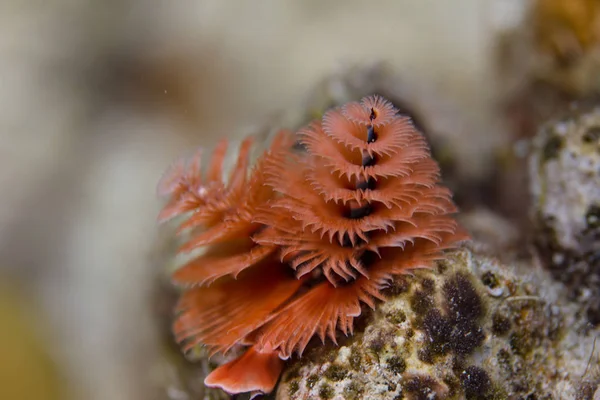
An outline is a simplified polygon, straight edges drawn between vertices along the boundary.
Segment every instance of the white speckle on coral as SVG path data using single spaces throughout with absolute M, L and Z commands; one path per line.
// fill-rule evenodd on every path
M 404 336 L 397 336 L 394 338 L 394 342 L 399 346 L 403 346 L 405 344 L 406 340 Z
M 337 359 L 336 359 L 338 363 L 344 364 L 348 363 L 351 352 L 350 348 L 346 346 L 344 346 L 339 349 Z

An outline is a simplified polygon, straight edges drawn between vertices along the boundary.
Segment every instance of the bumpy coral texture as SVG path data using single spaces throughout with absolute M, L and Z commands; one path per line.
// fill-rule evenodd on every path
M 424 137 L 384 98 L 373 96 L 327 112 L 323 118 L 298 132 L 299 141 L 306 152 L 292 151 L 293 135 L 283 132 L 278 135 L 267 152 L 259 159 L 251 172 L 247 172 L 251 139 L 242 142 L 238 161 L 225 186 L 222 177 L 221 165 L 226 149 L 226 142 L 217 146 L 206 174 L 201 174 L 198 156 L 188 163 L 176 163 L 160 182 L 159 193 L 170 197 L 159 219 L 164 220 L 181 214 L 192 213 L 180 227 L 180 231 L 192 230 L 191 239 L 180 248 L 185 253 L 202 247 L 204 252 L 175 272 L 173 280 L 185 288 L 178 304 L 174 332 L 186 351 L 201 343 L 215 353 L 225 353 L 235 346 L 248 346 L 242 356 L 216 369 L 204 380 L 207 385 L 221 388 L 231 393 L 273 391 L 285 360 L 295 353 L 301 355 L 310 340 L 317 335 L 323 342 L 328 337 L 335 343 L 337 333 L 352 334 L 354 319 L 359 316 L 363 305 L 374 307 L 377 300 L 386 300 L 382 292 L 394 276 L 418 268 L 427 268 L 443 256 L 443 250 L 454 247 L 467 237 L 450 215 L 456 211 L 449 190 L 439 185 L 439 168 L 431 157 Z

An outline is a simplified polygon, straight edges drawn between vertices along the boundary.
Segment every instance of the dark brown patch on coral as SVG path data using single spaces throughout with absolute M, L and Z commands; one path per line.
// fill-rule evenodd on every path
M 492 272 L 488 271 L 482 275 L 481 280 L 484 285 L 492 289 L 498 287 L 499 284 L 498 279 Z
M 369 342 L 368 347 L 370 351 L 376 354 L 380 353 L 383 349 L 386 343 L 384 336 L 385 335 L 381 332 L 374 338 Z
M 324 383 L 320 386 L 319 390 L 319 394 L 320 398 L 324 400 L 331 399 L 334 395 L 334 391 L 332 387 L 328 384 Z
M 345 400 L 359 400 L 363 398 L 363 394 L 364 390 L 362 386 L 358 383 L 353 381 L 348 384 L 343 390 L 343 396 Z
M 590 206 L 586 212 L 585 219 L 586 223 L 586 227 L 583 234 L 593 234 L 595 239 L 600 239 L 600 205 L 595 204 Z
M 482 316 L 483 312 L 483 304 L 479 295 L 468 277 L 462 274 L 458 274 L 446 282 L 443 289 L 446 301 L 446 312 L 451 320 L 458 323 L 470 323 L 474 322 Z
M 429 337 L 430 346 L 427 346 L 428 353 L 437 354 L 445 354 L 450 349 L 451 345 L 449 341 L 452 335 L 453 329 L 450 320 L 443 316 L 439 310 L 434 309 L 427 314 L 423 320 L 423 325 L 426 332 Z
M 393 356 L 387 360 L 387 365 L 389 370 L 396 374 L 402 374 L 406 369 L 406 363 L 404 359 L 402 357 L 398 356 Z
M 418 356 L 423 362 L 431 363 L 435 360 L 435 356 L 446 354 L 450 351 L 462 356 L 469 354 L 482 343 L 485 335 L 479 321 L 484 311 L 482 300 L 468 277 L 458 274 L 447 280 L 443 287 L 444 298 L 443 311 L 433 308 L 426 308 L 426 313 L 422 320 L 417 322 L 425 331 L 429 339 L 426 346 L 418 352 Z
M 429 278 L 425 278 L 421 283 L 421 285 L 424 291 L 429 294 L 433 294 L 435 289 L 435 282 L 433 279 Z
M 592 143 L 596 142 L 600 140 L 600 127 L 596 126 L 595 126 L 588 128 L 588 129 L 582 138 L 583 142 L 588 143 Z
M 427 313 L 434 305 L 434 300 L 433 296 L 429 293 L 423 290 L 416 290 L 410 299 L 410 303 L 411 307 L 415 313 L 415 314 L 419 315 L 423 315 Z
M 407 277 L 400 276 L 392 281 L 388 287 L 382 289 L 381 293 L 388 298 L 396 297 L 397 296 L 408 291 L 411 286 L 409 281 Z
M 487 372 L 481 368 L 476 366 L 470 366 L 463 371 L 460 376 L 461 384 L 467 398 L 468 399 L 478 399 L 485 398 L 485 396 L 489 391 L 491 387 L 491 380 Z
M 492 331 L 497 335 L 505 335 L 509 331 L 511 327 L 511 323 L 510 319 L 499 311 L 492 316 Z
M 406 321 L 407 317 L 405 312 L 401 310 L 395 310 L 390 311 L 386 314 L 386 318 L 390 323 L 395 324 L 400 324 Z
M 557 158 L 561 150 L 564 145 L 564 140 L 559 136 L 553 134 L 546 142 L 543 148 L 543 162 L 546 162 L 552 159 Z
M 600 384 L 596 383 L 588 382 L 583 382 L 577 391 L 576 396 L 576 400 L 593 400 L 595 392 L 600 389 Z
M 336 364 L 332 364 L 327 369 L 324 374 L 325 377 L 330 380 L 335 381 L 340 381 L 344 379 L 348 373 L 348 372 L 345 368 L 341 366 Z
M 292 397 L 298 392 L 299 388 L 299 384 L 298 380 L 291 380 L 288 386 L 288 393 L 290 397 Z
M 314 375 L 310 375 L 306 380 L 306 386 L 310 389 L 312 389 L 315 385 L 319 379 L 319 376 L 316 374 L 312 374 Z
M 358 371 L 362 369 L 362 362 L 363 362 L 361 354 L 359 349 L 355 346 L 354 345 L 351 349 L 349 359 L 350 366 L 355 370 Z
M 443 274 L 448 269 L 450 265 L 448 261 L 446 260 L 441 260 L 437 262 L 437 271 L 439 274 Z
M 403 387 L 403 390 L 409 400 L 428 400 L 433 398 L 436 399 L 442 399 L 446 397 L 446 390 L 444 390 L 444 386 L 437 381 L 433 377 L 426 375 L 414 375 L 407 377 Z

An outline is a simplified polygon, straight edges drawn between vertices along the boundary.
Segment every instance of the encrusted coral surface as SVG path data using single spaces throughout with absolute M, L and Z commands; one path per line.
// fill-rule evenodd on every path
M 530 162 L 531 188 L 534 202 L 532 213 L 537 230 L 536 239 L 541 254 L 555 276 L 567 284 L 571 291 L 572 296 L 588 306 L 587 311 L 590 321 L 595 324 L 600 323 L 600 107 L 586 110 L 577 111 L 567 117 L 552 121 L 544 125 L 534 140 L 533 152 Z
M 564 300 L 564 290 L 541 269 L 525 265 L 503 265 L 493 259 L 479 256 L 466 248 L 452 253 L 432 271 L 417 271 L 414 277 L 396 281 L 389 289 L 391 300 L 381 305 L 363 321 L 363 330 L 340 343 L 340 347 L 317 345 L 301 359 L 291 363 L 284 374 L 276 397 L 282 399 L 453 399 L 457 398 L 514 399 L 526 398 L 545 399 L 561 399 L 592 398 L 600 380 L 597 355 L 592 355 L 595 333 L 577 312 L 577 306 Z

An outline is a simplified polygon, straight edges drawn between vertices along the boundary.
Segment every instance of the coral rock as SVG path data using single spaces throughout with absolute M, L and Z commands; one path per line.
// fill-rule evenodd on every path
M 467 249 L 454 252 L 433 270 L 419 270 L 408 280 L 399 279 L 389 290 L 390 300 L 382 304 L 363 321 L 363 329 L 337 347 L 329 346 L 312 347 L 303 358 L 295 361 L 284 372 L 277 394 L 277 399 L 479 399 L 518 399 L 535 392 L 537 399 L 576 399 L 584 390 L 593 393 L 600 381 L 596 354 L 592 355 L 594 332 L 586 329 L 587 324 L 573 312 L 577 306 L 564 300 L 564 291 L 559 283 L 555 283 L 546 271 L 517 264 L 506 266 L 491 258 L 480 256 Z
M 550 122 L 543 126 L 534 141 L 533 151 L 530 162 L 531 187 L 534 203 L 532 212 L 537 231 L 537 243 L 540 251 L 554 275 L 570 287 L 572 296 L 578 298 L 589 307 L 587 311 L 591 322 L 600 324 L 600 107 L 589 111 L 580 111 L 566 118 Z

